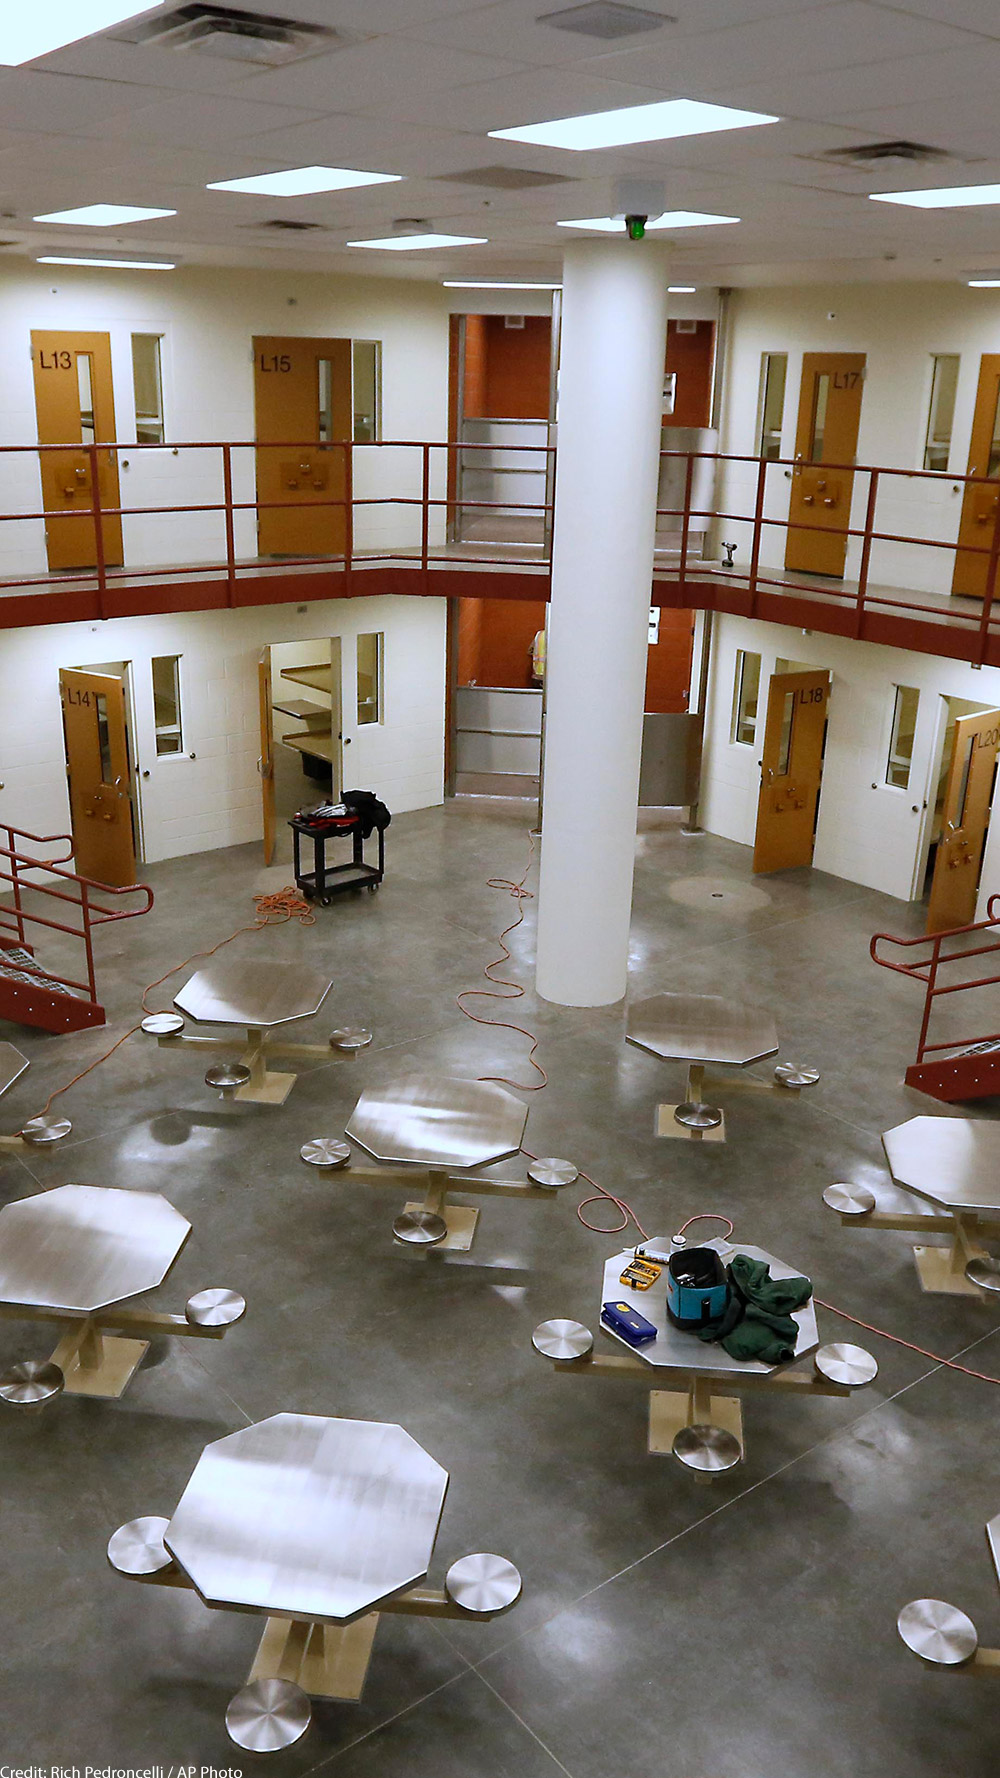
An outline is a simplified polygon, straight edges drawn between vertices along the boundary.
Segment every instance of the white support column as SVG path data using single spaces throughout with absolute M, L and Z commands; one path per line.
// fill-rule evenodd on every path
M 536 981 L 539 994 L 560 1005 L 609 1005 L 625 994 L 657 493 L 667 312 L 667 263 L 662 247 L 648 240 L 633 242 L 623 238 L 574 243 L 565 254 L 552 583 L 546 680 L 546 733 Z

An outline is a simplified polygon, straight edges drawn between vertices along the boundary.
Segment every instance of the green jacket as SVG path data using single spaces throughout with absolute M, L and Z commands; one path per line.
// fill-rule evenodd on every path
M 793 1358 L 798 1334 L 792 1311 L 800 1309 L 812 1296 L 812 1281 L 802 1276 L 772 1280 L 767 1262 L 736 1253 L 728 1267 L 731 1292 L 729 1305 L 721 1321 L 698 1330 L 701 1340 L 719 1342 L 730 1357 L 740 1360 L 755 1360 L 769 1364 L 776 1364 Z

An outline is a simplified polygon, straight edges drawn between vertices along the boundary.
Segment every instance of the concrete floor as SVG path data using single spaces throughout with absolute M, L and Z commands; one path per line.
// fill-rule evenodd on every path
M 64 1398 L 35 1419 L 4 1415 L 0 1558 L 8 1635 L 0 1675 L 1 1759 L 17 1764 L 209 1766 L 358 1778 L 888 1778 L 987 1778 L 1000 1761 L 1000 1681 L 923 1669 L 898 1642 L 894 1615 L 914 1595 L 945 1596 L 972 1614 L 985 1644 L 1000 1643 L 1000 1606 L 982 1527 L 1000 1508 L 1000 1393 L 820 1312 L 824 1338 L 861 1337 L 881 1363 L 877 1384 L 850 1400 L 747 1398 L 745 1464 L 709 1486 L 645 1450 L 645 1392 L 632 1385 L 555 1373 L 530 1347 L 534 1324 L 556 1314 L 596 1323 L 602 1259 L 622 1242 L 588 1234 L 575 1217 L 576 1187 L 552 1205 L 488 1199 L 470 1256 L 417 1253 L 392 1243 L 396 1198 L 307 1170 L 297 1156 L 305 1137 L 341 1131 L 360 1088 L 418 1065 L 473 1076 L 496 1071 L 526 1081 L 524 1040 L 467 1024 L 452 997 L 476 979 L 514 905 L 485 879 L 520 874 L 527 855 L 527 806 L 460 803 L 394 821 L 384 889 L 320 912 L 317 924 L 240 937 L 231 953 L 328 962 L 336 986 L 315 1030 L 362 1019 L 377 1035 L 364 1056 L 311 1069 L 278 1111 L 222 1103 L 203 1086 L 201 1060 L 135 1036 L 64 1102 L 75 1130 L 56 1151 L 0 1160 L 3 1201 L 71 1179 L 161 1191 L 193 1220 L 194 1232 L 156 1303 L 179 1310 L 191 1289 L 225 1283 L 246 1293 L 248 1317 L 218 1346 L 177 1341 L 157 1349 L 120 1403 Z M 767 1247 L 815 1278 L 818 1294 L 919 1344 L 1000 1375 L 1000 1304 L 921 1296 L 905 1235 L 844 1230 L 820 1200 L 835 1178 L 886 1184 L 879 1132 L 935 1105 L 899 1084 L 918 1028 L 918 989 L 868 962 L 871 932 L 918 930 L 918 911 L 814 871 L 752 881 L 746 850 L 649 817 L 637 847 L 632 994 L 683 987 L 748 994 L 775 1009 L 786 1055 L 818 1064 L 823 1081 L 801 1098 L 732 1094 L 727 1147 L 655 1139 L 655 1104 L 679 1096 L 682 1072 L 623 1044 L 623 1010 L 567 1011 L 536 1002 L 532 989 L 533 903 L 514 943 L 516 973 L 529 987 L 513 1016 L 537 1028 L 550 1087 L 529 1097 L 528 1147 L 571 1157 L 633 1204 L 648 1230 L 667 1234 L 696 1209 L 730 1214 L 738 1238 Z M 362 1703 L 316 1705 L 313 1730 L 297 1748 L 262 1763 L 227 1741 L 223 1711 L 245 1677 L 260 1629 L 253 1618 L 208 1611 L 189 1594 L 138 1587 L 111 1573 L 103 1554 L 110 1531 L 137 1514 L 170 1514 L 206 1441 L 280 1409 L 400 1421 L 452 1474 L 430 1580 L 468 1550 L 500 1550 L 523 1572 L 523 1600 L 493 1625 L 383 1617 Z M 98 942 L 110 1030 L 54 1040 L 0 1025 L 35 1064 L 3 1103 L 0 1126 L 12 1130 L 132 1018 L 144 982 L 248 915 L 261 868 L 257 848 L 244 847 L 150 867 L 157 907 L 146 920 L 107 929 Z M 2 1322 L 0 1361 L 47 1352 L 39 1327 Z

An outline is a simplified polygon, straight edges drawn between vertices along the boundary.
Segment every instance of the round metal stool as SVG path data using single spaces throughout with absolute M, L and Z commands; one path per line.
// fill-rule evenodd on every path
M 675 1107 L 673 1120 L 684 1127 L 698 1130 L 716 1128 L 723 1123 L 723 1114 L 720 1109 L 702 1102 L 685 1102 Z
M 545 1157 L 530 1162 L 527 1168 L 527 1175 L 533 1182 L 546 1187 L 562 1187 L 574 1183 L 579 1177 L 579 1170 L 573 1162 L 556 1157 Z
M 834 1183 L 825 1188 L 822 1195 L 824 1203 L 830 1208 L 842 1215 L 853 1216 L 864 1216 L 876 1208 L 876 1198 L 868 1188 L 850 1183 Z
M 578 1359 L 589 1353 L 593 1347 L 593 1334 L 586 1326 L 574 1320 L 558 1318 L 544 1321 L 535 1328 L 532 1335 L 532 1344 L 539 1353 L 552 1360 L 565 1361 Z
M 204 1078 L 207 1085 L 217 1089 L 223 1098 L 232 1097 L 239 1088 L 248 1084 L 251 1078 L 251 1071 L 246 1065 L 236 1062 L 223 1062 L 212 1066 L 207 1070 Z
M 448 1233 L 448 1226 L 443 1217 L 422 1208 L 400 1213 L 393 1222 L 393 1233 L 396 1239 L 409 1244 L 434 1245 L 444 1240 Z
M 475 1553 L 456 1561 L 447 1571 L 444 1584 L 448 1597 L 465 1612 L 474 1617 L 491 1617 L 506 1610 L 515 1603 L 522 1590 L 522 1580 L 519 1571 L 509 1560 L 491 1553 Z
M 672 1449 L 673 1455 L 688 1468 L 703 1474 L 721 1473 L 730 1470 L 742 1460 L 743 1450 L 739 1440 L 728 1430 L 709 1424 L 687 1426 L 680 1429 L 673 1442 Z
M 372 1031 L 362 1027 L 345 1027 L 337 1029 L 330 1033 L 329 1042 L 331 1048 L 347 1051 L 357 1051 L 371 1044 L 373 1040 L 373 1035 Z
M 978 1647 L 978 1635 L 975 1625 L 967 1615 L 947 1602 L 930 1598 L 913 1600 L 903 1607 L 897 1618 L 897 1630 L 904 1644 L 921 1659 L 931 1664 L 947 1666 L 964 1664 L 974 1656 Z
M 972 1283 L 989 1292 L 1000 1292 L 1000 1261 L 989 1255 L 979 1255 L 969 1260 L 965 1268 L 965 1276 Z
M 185 1020 L 180 1014 L 163 1011 L 149 1015 L 141 1021 L 141 1030 L 146 1034 L 158 1037 L 170 1037 L 179 1035 L 184 1030 Z
M 50 1361 L 27 1360 L 16 1363 L 0 1375 L 0 1399 L 9 1405 L 24 1409 L 40 1408 L 63 1392 L 65 1378 L 62 1369 Z
M 57 1142 L 66 1137 L 72 1131 L 72 1125 L 69 1119 L 65 1118 L 50 1119 L 39 1116 L 31 1119 L 26 1123 L 20 1133 L 24 1141 L 33 1145 L 46 1145 Z
M 777 1084 L 793 1090 L 798 1090 L 816 1084 L 821 1077 L 819 1069 L 809 1066 L 804 1066 L 788 1063 L 778 1063 L 774 1069 L 774 1079 Z
M 328 1137 L 310 1139 L 300 1148 L 300 1157 L 303 1162 L 315 1167 L 328 1170 L 337 1169 L 347 1166 L 351 1158 L 351 1147 L 345 1140 Z
M 205 1289 L 192 1295 L 185 1304 L 185 1317 L 190 1324 L 205 1326 L 228 1326 L 240 1320 L 246 1311 L 246 1299 L 239 1293 L 227 1288 L 216 1287 Z
M 156 1516 L 144 1516 L 125 1523 L 113 1534 L 107 1546 L 108 1561 L 117 1572 L 131 1576 L 153 1575 L 174 1565 L 174 1560 L 163 1540 L 163 1535 L 170 1522 L 167 1518 Z
M 817 1373 L 826 1380 L 849 1389 L 859 1388 L 873 1381 L 878 1373 L 878 1364 L 872 1355 L 858 1345 L 844 1342 L 836 1342 L 822 1345 L 814 1354 L 814 1364 Z
M 284 1749 L 298 1742 L 309 1728 L 312 1718 L 311 1704 L 306 1694 L 298 1685 L 284 1679 L 266 1678 L 248 1683 L 231 1699 L 226 1712 L 226 1726 L 229 1736 L 236 1744 L 249 1751 L 265 1753 Z

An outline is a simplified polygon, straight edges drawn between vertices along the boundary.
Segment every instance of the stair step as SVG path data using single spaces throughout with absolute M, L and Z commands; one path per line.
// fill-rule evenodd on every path
M 971 1056 L 1000 1053 L 1000 1038 L 985 1041 L 958 1052 L 962 1056 Z
M 86 998 L 81 991 L 52 976 L 37 963 L 31 953 L 19 946 L 8 946 L 0 950 L 0 977 L 10 981 L 21 982 L 47 988 L 52 992 L 80 999 Z

